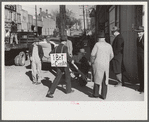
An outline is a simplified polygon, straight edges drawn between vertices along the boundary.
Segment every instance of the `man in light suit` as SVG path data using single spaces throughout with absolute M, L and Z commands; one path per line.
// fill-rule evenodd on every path
M 105 35 L 104 31 L 101 31 L 98 36 L 98 41 L 94 46 L 91 53 L 91 62 L 93 69 L 93 74 L 94 84 L 93 93 L 92 97 L 99 97 L 103 99 L 106 99 L 107 92 L 107 88 L 109 76 L 109 68 L 110 62 L 113 57 L 113 53 L 112 46 L 105 41 Z M 101 86 L 101 95 L 99 95 L 99 90 Z

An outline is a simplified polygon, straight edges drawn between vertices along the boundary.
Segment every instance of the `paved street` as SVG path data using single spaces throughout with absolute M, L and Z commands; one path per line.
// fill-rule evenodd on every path
M 48 90 L 48 87 L 50 87 L 55 76 L 50 72 L 48 70 L 48 65 L 46 65 L 44 66 L 44 70 L 42 70 L 42 84 L 37 85 L 33 85 L 30 78 L 31 69 L 28 67 L 29 63 L 30 62 L 26 62 L 26 66 L 13 66 L 15 65 L 10 66 L 6 66 L 4 67 L 5 73 L 5 100 L 7 101 L 104 101 L 99 98 L 90 98 L 89 96 L 92 92 L 93 86 L 93 82 L 88 82 L 87 86 L 85 87 L 80 87 L 78 81 L 72 80 L 72 89 L 76 90 L 75 91 L 74 93 L 70 94 L 65 94 L 65 85 L 61 85 L 66 83 L 62 80 L 55 92 L 54 97 L 53 99 L 45 97 Z M 107 98 L 105 101 L 143 101 L 144 99 L 144 94 L 140 94 L 136 91 L 133 89 L 126 87 L 120 87 L 122 86 L 114 87 L 113 85 L 109 85 L 108 87 L 108 91 Z

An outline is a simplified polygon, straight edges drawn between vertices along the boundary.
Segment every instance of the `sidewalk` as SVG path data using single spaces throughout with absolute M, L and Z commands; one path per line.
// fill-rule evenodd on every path
M 99 98 L 90 98 L 89 95 L 92 94 L 92 91 L 94 83 L 92 82 L 88 82 L 88 83 L 85 87 L 81 87 L 77 81 L 73 80 L 72 81 L 72 89 L 76 90 L 75 91 L 74 93 L 69 94 L 65 94 L 65 85 L 64 79 L 61 81 L 56 90 L 54 94 L 54 98 L 47 98 L 46 96 L 48 89 L 48 87 L 50 87 L 55 77 L 52 73 L 48 71 L 48 65 L 47 67 L 46 65 L 47 69 L 43 70 L 42 73 L 42 84 L 36 85 L 32 84 L 32 82 L 30 78 L 31 74 L 31 69 L 27 68 L 28 66 L 27 64 L 26 67 L 14 66 L 5 66 L 5 100 L 8 101 L 143 101 L 144 99 L 144 94 L 145 93 L 141 94 L 133 89 L 126 87 L 119 86 L 117 87 L 112 86 L 114 85 L 109 85 L 108 87 L 107 98 L 104 100 L 103 100 Z

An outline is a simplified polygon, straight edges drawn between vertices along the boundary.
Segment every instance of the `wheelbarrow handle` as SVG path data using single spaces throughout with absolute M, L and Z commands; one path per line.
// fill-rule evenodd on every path
M 72 64 L 77 70 L 81 75 L 83 78 L 84 79 L 87 81 L 87 77 L 82 73 L 76 65 L 77 64 L 72 63 Z

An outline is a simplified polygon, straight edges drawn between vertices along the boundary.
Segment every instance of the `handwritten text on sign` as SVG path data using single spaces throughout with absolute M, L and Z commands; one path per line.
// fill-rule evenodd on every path
M 58 53 L 54 54 L 50 54 L 51 58 L 51 66 L 54 67 L 67 67 L 67 57 L 66 53 Z

